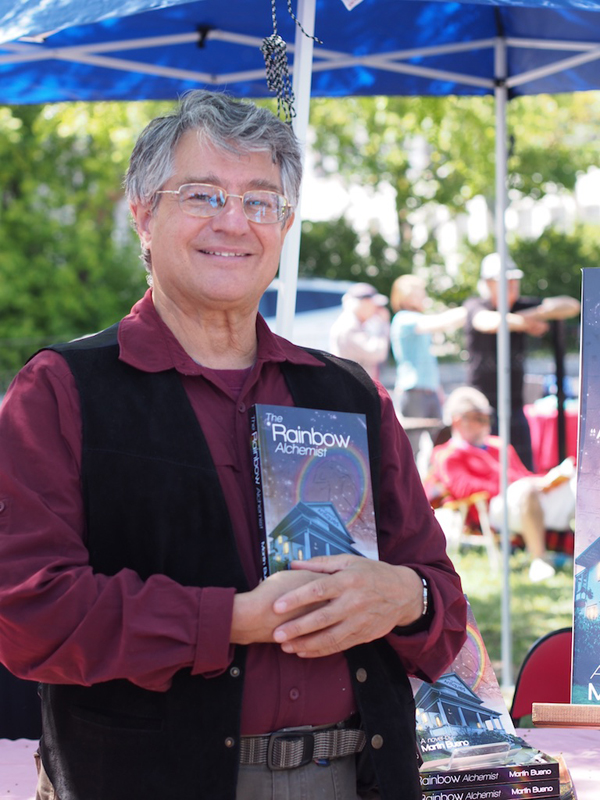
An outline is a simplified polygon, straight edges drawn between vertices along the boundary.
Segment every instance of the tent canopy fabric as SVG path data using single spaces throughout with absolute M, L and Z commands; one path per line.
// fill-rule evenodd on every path
M 260 97 L 269 96 L 260 44 L 274 32 L 270 0 L 195 0 L 191 3 L 180 0 L 87 0 L 83 2 L 24 0 L 0 0 L 0 104 L 19 104 L 73 101 L 171 99 L 187 90 L 200 87 L 225 89 L 239 96 Z M 530 5 L 404 0 L 365 0 L 349 11 L 341 0 L 317 0 L 315 33 L 323 43 L 314 45 L 311 96 L 494 94 L 499 70 L 496 53 L 499 40 L 506 45 L 506 76 L 509 96 L 547 92 L 569 92 L 600 88 L 600 0 L 569 4 L 564 0 L 555 0 L 556 8 L 530 0 Z M 289 62 L 293 67 L 296 27 L 284 2 L 277 3 L 277 29 L 287 44 Z

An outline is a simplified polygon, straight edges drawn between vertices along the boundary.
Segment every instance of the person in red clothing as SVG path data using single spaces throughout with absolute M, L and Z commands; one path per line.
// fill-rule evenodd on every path
M 387 391 L 354 362 L 297 346 L 271 332 L 258 312 L 260 298 L 275 276 L 299 197 L 303 151 L 291 127 L 267 110 L 216 91 L 187 93 L 169 115 L 151 121 L 137 140 L 124 183 L 151 287 L 124 318 L 102 332 L 46 348 L 32 357 L 15 378 L 0 408 L 0 662 L 19 677 L 40 682 L 43 716 L 37 800 L 196 800 L 244 800 L 368 798 L 421 800 L 410 674 L 434 682 L 452 661 L 466 638 L 466 604 L 459 578 L 445 550 L 445 539 L 424 493 L 409 445 Z M 364 414 L 369 435 L 380 560 L 340 554 L 308 560 L 263 579 L 252 459 L 250 408 L 257 403 L 321 408 Z
M 500 528 L 504 501 L 499 495 L 501 488 L 501 439 L 490 434 L 492 409 L 483 393 L 472 387 L 460 387 L 450 394 L 444 406 L 444 417 L 451 426 L 452 436 L 446 443 L 436 446 L 432 452 L 430 473 L 426 482 L 431 500 L 434 495 L 458 499 L 483 491 L 490 496 L 490 520 L 493 527 Z M 554 569 L 546 559 L 545 530 L 568 530 L 575 508 L 574 477 L 573 461 L 568 460 L 545 475 L 536 475 L 525 467 L 513 446 L 508 445 L 508 486 L 507 497 L 509 530 L 521 534 L 531 558 L 530 575 L 531 580 L 541 580 L 554 574 Z

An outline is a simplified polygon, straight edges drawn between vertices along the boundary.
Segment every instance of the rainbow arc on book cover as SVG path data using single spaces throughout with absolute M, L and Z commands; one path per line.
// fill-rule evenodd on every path
M 305 560 L 315 556 L 348 553 L 378 559 L 378 551 L 369 460 L 366 417 L 362 414 L 294 407 L 258 404 L 251 409 L 251 440 L 258 518 L 263 539 L 262 544 L 263 577 L 289 567 L 290 560 Z

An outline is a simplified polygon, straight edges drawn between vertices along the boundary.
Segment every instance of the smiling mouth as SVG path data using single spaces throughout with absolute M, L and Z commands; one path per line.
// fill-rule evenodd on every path
M 201 250 L 202 253 L 209 255 L 228 258 L 234 258 L 245 257 L 249 255 L 248 253 L 243 253 L 225 252 L 217 251 Z

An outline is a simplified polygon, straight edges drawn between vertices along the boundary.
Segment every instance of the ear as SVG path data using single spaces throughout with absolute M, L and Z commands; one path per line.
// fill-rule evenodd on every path
M 130 203 L 130 210 L 136 231 L 137 231 L 142 247 L 149 249 L 151 244 L 153 215 L 149 204 L 137 203 Z
M 294 222 L 295 216 L 295 212 L 291 212 L 289 216 L 285 221 L 283 225 L 283 237 L 285 237 L 291 228 Z

